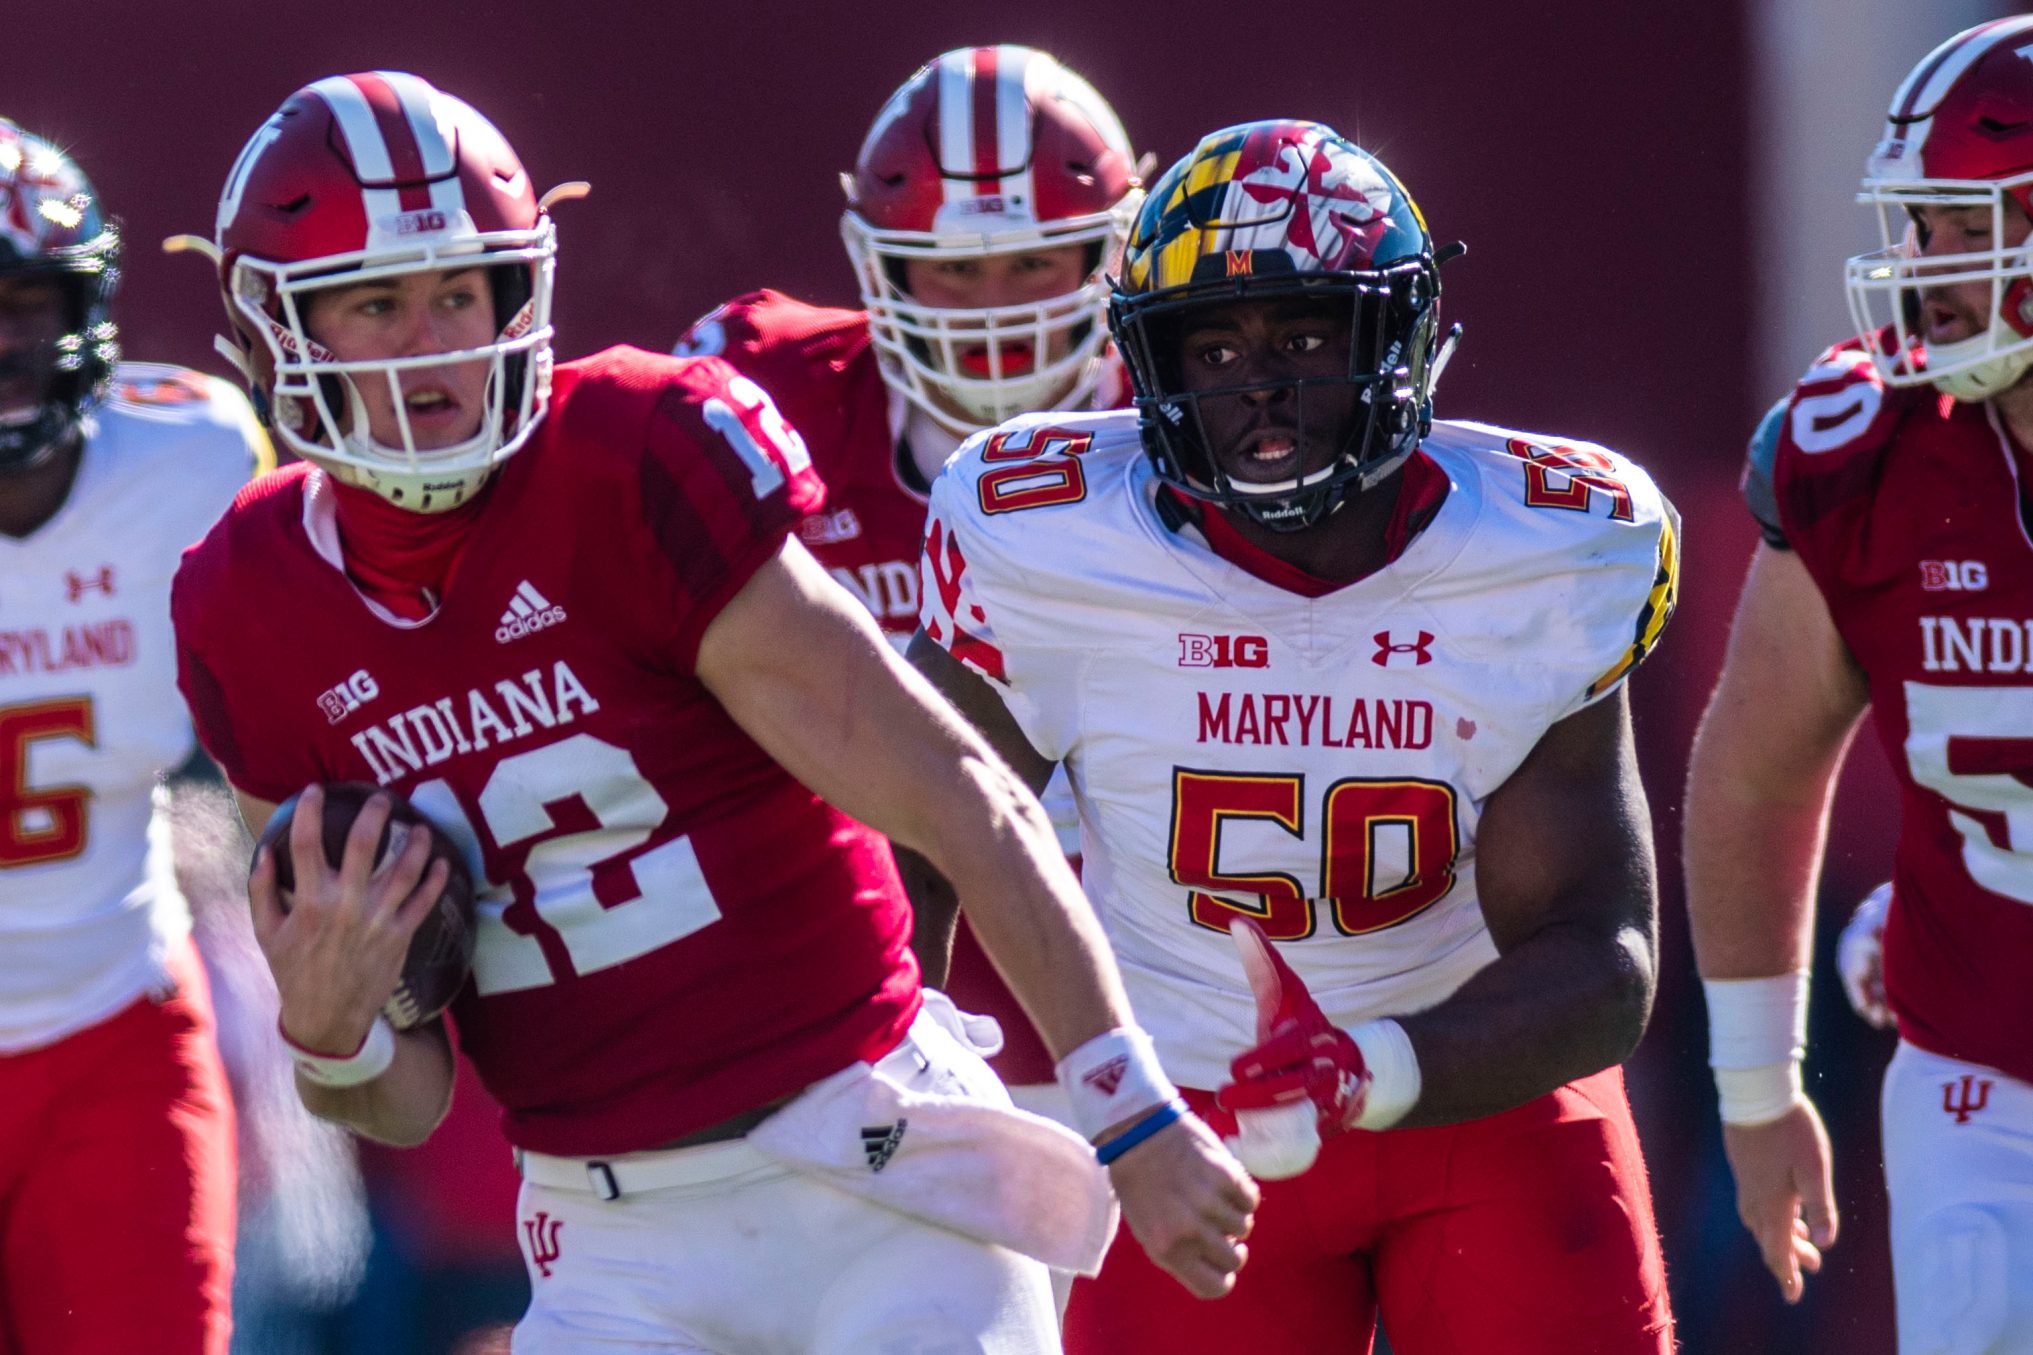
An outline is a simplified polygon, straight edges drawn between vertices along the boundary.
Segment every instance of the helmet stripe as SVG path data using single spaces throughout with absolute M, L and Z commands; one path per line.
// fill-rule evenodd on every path
M 438 92 L 420 78 L 404 72 L 383 71 L 375 73 L 397 95 L 411 135 L 415 142 L 420 162 L 420 177 L 434 178 L 451 173 L 456 169 L 452 145 L 440 120 L 437 99 Z
M 938 158 L 943 190 L 943 202 L 950 203 L 971 196 L 970 185 L 953 172 L 973 162 L 973 145 L 971 87 L 973 56 L 972 51 L 955 51 L 940 59 L 937 118 L 939 135 Z
M 1037 213 L 1032 168 L 1032 130 L 1027 91 L 1032 74 L 1031 62 L 1045 63 L 1049 58 L 1020 47 L 1006 45 L 997 49 L 997 169 L 1005 171 L 1005 178 L 996 184 L 995 189 L 1021 201 L 1027 210 Z
M 971 86 L 972 144 L 970 157 L 974 179 L 972 191 L 975 196 L 989 196 L 1001 192 L 998 129 L 1000 107 L 999 88 L 999 49 L 991 47 L 976 48 L 972 54 L 973 69 Z
M 1981 25 L 1943 44 L 1911 73 L 1895 95 L 1889 116 L 1894 122 L 1928 117 L 1960 76 L 1995 47 L 2033 32 L 2033 18 L 2019 17 Z
M 405 212 L 420 210 L 430 205 L 423 155 L 403 105 L 402 95 L 377 73 L 350 77 L 364 97 L 382 145 L 386 147 L 391 171 L 389 176 L 397 193 L 400 209 Z
M 429 205 L 453 218 L 466 211 L 465 196 L 454 153 L 454 136 L 448 135 L 439 101 L 443 96 L 425 81 L 416 76 L 400 72 L 377 72 L 400 96 L 408 127 L 417 144 L 424 176 L 429 178 Z
M 364 218 L 371 230 L 375 223 L 404 211 L 397 193 L 390 189 L 365 187 L 369 183 L 388 183 L 393 177 L 391 157 L 366 96 L 351 78 L 342 76 L 320 80 L 311 87 L 332 112 L 359 180 L 363 183 L 362 202 Z

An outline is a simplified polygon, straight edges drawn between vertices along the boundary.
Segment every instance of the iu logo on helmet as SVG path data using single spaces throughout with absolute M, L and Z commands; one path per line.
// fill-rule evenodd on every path
M 1376 632 L 1372 638 L 1378 647 L 1371 661 L 1378 666 L 1388 667 L 1400 664 L 1411 666 L 1424 665 L 1432 660 L 1430 648 L 1436 636 L 1421 629 L 1410 642 L 1400 642 L 1391 631 Z
M 561 1258 L 559 1236 L 563 1221 L 550 1217 L 546 1211 L 539 1211 L 533 1219 L 524 1220 L 523 1226 L 529 1245 L 530 1259 L 538 1268 L 542 1277 L 548 1278 L 552 1275 L 551 1266 Z

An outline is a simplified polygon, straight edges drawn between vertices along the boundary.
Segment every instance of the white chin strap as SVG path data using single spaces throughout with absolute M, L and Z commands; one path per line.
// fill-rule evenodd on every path
M 415 471 L 403 464 L 412 458 L 403 448 L 383 446 L 366 432 L 369 427 L 368 411 L 352 375 L 342 375 L 338 378 L 346 392 L 350 409 L 349 432 L 344 437 L 345 450 L 357 460 L 320 462 L 336 480 L 367 490 L 408 511 L 426 514 L 446 512 L 468 501 L 493 474 L 495 464 L 469 465 L 456 470 L 432 470 L 432 460 L 454 461 L 486 451 L 494 433 L 486 417 L 473 437 L 460 443 L 417 453 Z
M 1930 344 L 1927 348 L 1929 364 L 1954 369 L 1930 376 L 1931 383 L 1940 391 L 1961 402 L 1980 402 L 1994 397 L 2018 383 L 2033 364 L 2033 347 L 2022 346 L 1982 361 L 1971 360 L 2007 344 L 2025 345 L 2026 340 L 2001 322 L 1996 322 L 1990 331 L 1953 344 Z

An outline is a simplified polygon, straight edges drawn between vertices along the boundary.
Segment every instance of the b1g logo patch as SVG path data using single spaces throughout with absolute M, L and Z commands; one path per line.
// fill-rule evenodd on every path
M 1981 591 L 1988 587 L 1988 570 L 1984 561 L 1924 560 L 1919 562 L 1923 591 Z
M 317 705 L 331 724 L 336 724 L 380 695 L 378 684 L 366 670 L 362 669 L 317 697 Z
M 1178 638 L 1180 648 L 1177 666 L 1193 668 L 1266 668 L 1269 664 L 1268 641 L 1266 637 L 1255 635 L 1209 635 L 1181 633 Z

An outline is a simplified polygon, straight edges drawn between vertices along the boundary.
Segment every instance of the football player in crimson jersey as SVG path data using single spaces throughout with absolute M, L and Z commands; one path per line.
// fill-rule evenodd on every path
M 193 754 L 192 723 L 177 697 L 168 592 L 180 551 L 208 527 L 266 455 L 266 441 L 241 397 L 192 371 L 120 361 L 110 307 L 120 270 L 120 235 L 77 166 L 47 141 L 0 120 L 0 616 L 0 1212 L 0 1352 L 149 1352 L 224 1355 L 236 1214 L 234 1124 L 205 973 L 191 942 L 191 916 L 172 869 L 170 803 L 159 779 Z
M 821 309 L 767 289 L 732 299 L 694 324 L 676 348 L 680 354 L 718 354 L 768 391 L 803 437 L 827 491 L 825 510 L 802 523 L 800 536 L 815 557 L 865 605 L 899 649 L 917 628 L 918 562 L 930 482 L 964 437 L 1014 414 L 1043 409 L 1118 407 L 1129 392 L 1105 327 L 1106 282 L 1141 196 L 1138 165 L 1118 117 L 1089 83 L 1043 52 L 1014 44 L 956 49 L 923 66 L 884 104 L 843 182 L 849 202 L 841 223 L 864 310 Z M 918 958 L 964 1008 L 996 1018 L 1006 1045 L 992 1063 L 1025 1107 L 1063 1119 L 1067 1113 L 1044 1045 L 962 919 L 955 932 L 951 899 L 919 910 Z M 1069 855 L 1077 853 L 1078 825 L 1062 779 L 1045 788 L 1044 801 Z M 906 873 L 922 873 L 907 852 L 899 860 Z
M 500 1103 L 525 1176 L 520 1225 L 534 1292 L 517 1351 L 583 1350 L 589 1341 L 663 1350 L 852 1351 L 925 1343 L 1013 1353 L 1055 1344 L 1043 1261 L 1094 1265 L 1109 1227 L 1104 1160 L 1132 1228 L 1195 1294 L 1221 1294 L 1241 1261 L 1255 1191 L 1203 1125 L 1180 1107 L 1129 1016 L 1108 950 L 1034 800 L 883 643 L 869 620 L 790 536 L 821 498 L 802 444 L 760 389 L 716 359 L 679 360 L 623 349 L 551 366 L 552 222 L 507 143 L 478 112 L 409 74 L 334 76 L 298 91 L 251 139 L 227 180 L 214 244 L 233 328 L 278 434 L 306 463 L 257 482 L 185 561 L 173 596 L 185 693 L 253 828 L 305 786 L 290 843 L 297 886 L 285 912 L 271 854 L 257 859 L 249 888 L 307 1105 L 374 1138 L 404 1144 L 430 1134 L 451 1089 L 451 1041 L 442 1022 L 396 1033 L 381 1016 L 410 936 L 444 881 L 413 845 L 374 865 L 387 800 L 369 800 L 335 870 L 317 849 L 322 782 L 370 779 L 404 794 L 463 844 L 481 886 L 473 976 L 450 1012 L 462 1047 Z M 955 1021 L 921 1000 L 906 907 L 885 843 L 862 822 L 922 851 L 977 897 L 982 935 L 1046 1019 L 1045 1038 L 1079 1070 L 1092 1140 L 1015 1112 Z
M 1379 1313 L 1397 1352 L 1667 1352 L 1673 1334 L 1645 1172 L 1617 1066 L 1639 1040 L 1653 991 L 1655 895 L 1648 821 L 1621 684 L 1667 623 L 1678 577 L 1675 515 L 1641 468 L 1599 447 L 1431 418 L 1430 393 L 1443 356 L 1436 252 L 1416 208 L 1382 164 L 1320 124 L 1273 120 L 1216 131 L 1156 182 L 1135 224 L 1109 317 L 1136 389 L 1136 411 L 1026 415 L 966 444 L 935 484 L 924 556 L 924 622 L 909 655 L 1034 785 L 1063 762 L 1080 805 L 1086 881 L 1161 1058 L 1265 1181 L 1249 1266 L 1220 1305 L 1181 1304 L 1145 1260 L 1119 1245 L 1096 1280 L 1076 1283 L 1065 1325 L 1069 1351 L 1284 1350 L 1367 1355 Z
M 1905 790 L 1882 941 L 1882 989 L 1902 1038 L 1886 1076 L 1881 1108 L 1901 1349 L 1982 1352 L 2033 1349 L 2033 939 L 2033 762 L 2033 568 L 2028 556 L 2033 435 L 2033 278 L 2025 258 L 2033 212 L 2033 16 L 1973 27 L 1930 53 L 1898 88 L 1863 185 L 1886 227 L 1885 248 L 1849 261 L 1847 289 L 1863 335 L 1830 348 L 1753 436 L 1744 489 L 1764 532 L 1739 604 L 1725 668 L 1693 748 L 1685 855 L 1694 939 L 1709 1002 L 1711 1045 L 1740 1214 L 1790 1301 L 1838 1234 L 1826 1131 L 1800 1080 L 1815 893 L 1829 800 L 1852 733 L 1866 709 Z

